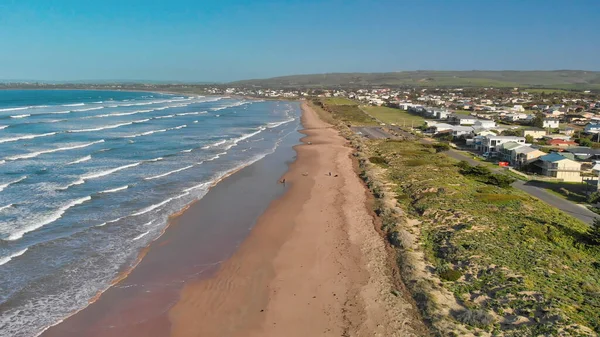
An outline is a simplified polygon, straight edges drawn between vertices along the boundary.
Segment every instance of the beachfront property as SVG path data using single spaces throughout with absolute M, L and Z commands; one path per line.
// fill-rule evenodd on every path
M 487 135 L 489 136 L 484 136 L 479 139 L 479 142 L 476 141 L 474 145 L 475 145 L 476 149 L 484 153 L 495 153 L 501 144 L 509 142 L 513 142 L 521 144 L 525 144 L 525 138 L 517 136 L 497 136 Z
M 452 114 L 448 116 L 449 123 L 459 125 L 474 125 L 478 120 L 477 118 L 473 116 L 465 115 Z
M 535 163 L 541 170 L 542 175 L 555 178 L 560 179 L 566 182 L 582 182 L 581 173 L 581 163 L 577 162 L 557 153 L 551 153 L 539 158 Z
M 498 151 L 502 160 L 508 161 L 512 165 L 517 167 L 521 167 L 530 164 L 538 158 L 542 156 L 546 155 L 546 153 L 532 147 L 528 144 L 526 144 L 510 141 L 511 142 L 504 143 L 499 146 Z

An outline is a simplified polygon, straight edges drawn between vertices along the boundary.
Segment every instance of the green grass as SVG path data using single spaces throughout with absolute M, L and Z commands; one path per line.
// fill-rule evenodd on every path
M 461 115 L 470 115 L 471 113 L 471 111 L 463 110 L 457 110 L 453 113 Z
M 520 91 L 531 93 L 544 93 L 548 94 L 559 93 L 570 93 L 571 91 L 560 89 L 537 88 L 522 88 L 524 89 L 520 89 Z
M 421 221 L 421 244 L 430 263 L 435 266 L 442 279 L 450 281 L 442 284 L 455 295 L 456 299 L 470 310 L 494 311 L 497 316 L 519 315 L 531 320 L 528 324 L 494 327 L 498 329 L 512 329 L 511 336 L 532 335 L 557 335 L 560 328 L 567 335 L 579 335 L 570 324 L 577 323 L 600 333 L 600 246 L 593 245 L 587 236 L 588 226 L 580 221 L 519 190 L 485 184 L 470 176 L 462 175 L 452 159 L 416 142 L 379 141 L 370 141 L 370 151 L 386 159 L 388 179 L 397 186 L 398 203 L 410 214 Z M 449 275 L 447 270 L 455 270 L 464 276 Z M 482 295 L 487 296 L 484 301 L 472 301 Z
M 404 110 L 380 106 L 363 106 L 362 108 L 370 114 L 376 118 L 388 124 L 395 124 L 401 126 L 405 125 L 410 126 L 410 125 L 419 126 L 424 123 L 425 119 L 421 116 L 412 114 Z
M 358 105 L 358 103 L 352 100 L 346 98 L 340 97 L 333 97 L 329 98 L 326 98 L 323 100 L 325 104 L 334 105 Z
M 331 114 L 334 119 L 348 125 L 355 126 L 364 126 L 377 125 L 379 124 L 375 119 L 364 112 L 353 101 L 340 98 L 326 98 L 324 99 L 318 99 L 313 101 L 313 104 L 319 107 L 323 110 Z M 344 102 L 348 104 L 335 104 L 338 103 L 344 103 Z M 354 104 L 350 104 L 351 101 Z

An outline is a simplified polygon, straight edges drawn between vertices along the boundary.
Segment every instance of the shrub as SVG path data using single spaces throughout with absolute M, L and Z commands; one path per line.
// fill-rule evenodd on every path
M 457 312 L 453 312 L 453 314 L 457 320 L 467 325 L 483 328 L 487 327 L 493 323 L 494 319 L 490 314 L 483 310 L 479 309 L 473 310 L 469 309 Z
M 588 234 L 592 242 L 593 242 L 598 245 L 600 245 L 600 218 L 595 218 L 593 223 L 589 230 Z
M 407 166 L 412 166 L 410 167 L 418 166 L 422 166 L 428 164 L 428 161 L 420 159 L 412 159 L 405 162 L 406 167 Z
M 505 174 L 492 174 L 487 177 L 487 182 L 488 184 L 498 186 L 502 188 L 506 188 L 511 187 L 509 186 L 517 180 Z
M 450 145 L 447 143 L 435 143 L 437 144 L 433 144 L 433 146 L 435 149 L 437 153 L 450 150 Z
M 389 163 L 382 157 L 372 156 L 374 157 L 370 157 L 369 160 L 371 163 L 381 165 L 386 165 Z
M 453 282 L 459 280 L 462 275 L 463 274 L 459 271 L 451 269 L 449 269 L 439 273 L 440 278 L 447 281 L 451 281 Z

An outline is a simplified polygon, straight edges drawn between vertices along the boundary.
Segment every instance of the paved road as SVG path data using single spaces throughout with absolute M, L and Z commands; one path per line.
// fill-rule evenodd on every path
M 516 180 L 512 185 L 513 187 L 521 190 L 545 202 L 550 205 L 563 211 L 579 219 L 588 224 L 592 224 L 594 219 L 599 216 L 585 207 L 576 203 L 566 200 L 551 193 L 542 188 L 530 184 L 520 180 Z M 450 150 L 444 153 L 457 160 L 465 160 L 472 165 L 476 165 L 480 164 L 478 161 L 464 154 L 454 150 Z M 502 171 L 499 167 L 496 171 Z
M 518 180 L 511 185 L 545 202 L 550 205 L 563 211 L 579 219 L 588 224 L 592 224 L 594 219 L 599 216 L 583 206 L 561 198 L 548 192 L 541 188 L 528 184 L 528 182 Z
M 556 196 L 541 188 L 520 180 L 516 180 L 512 185 L 513 187 L 521 190 L 545 202 L 551 206 L 559 209 L 586 223 L 591 225 L 593 221 L 598 215 L 583 206 Z M 468 162 L 472 165 L 479 165 L 480 162 L 460 152 L 451 149 L 451 150 L 445 152 L 446 155 L 457 160 L 464 160 Z M 401 135 L 409 134 L 409 133 L 398 128 Z M 431 143 L 431 140 L 422 139 L 422 143 Z M 500 167 L 496 171 L 502 170 Z M 362 111 L 368 114 L 367 111 Z
M 363 136 L 368 137 L 366 138 L 383 139 L 393 138 L 395 137 L 386 132 L 380 127 L 354 127 L 351 129 L 355 132 L 361 132 Z

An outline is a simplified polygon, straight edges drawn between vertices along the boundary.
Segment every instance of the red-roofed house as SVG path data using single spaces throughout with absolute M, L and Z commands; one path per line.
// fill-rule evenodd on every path
M 575 146 L 579 145 L 574 141 L 570 140 L 556 139 L 552 139 L 547 142 L 548 145 L 553 146 L 562 147 Z

